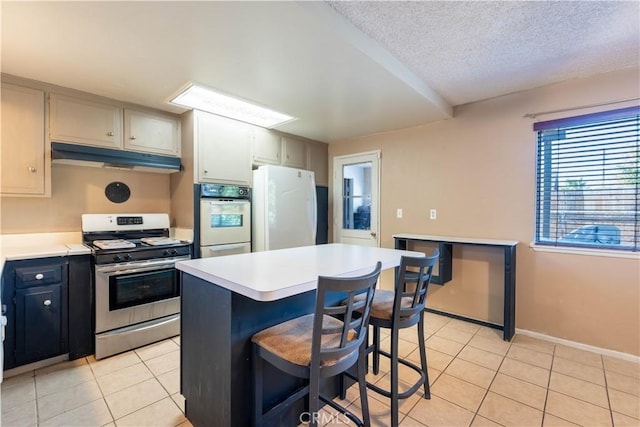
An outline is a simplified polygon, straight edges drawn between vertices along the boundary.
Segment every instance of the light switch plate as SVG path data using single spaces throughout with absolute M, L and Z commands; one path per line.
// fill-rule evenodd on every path
M 397 218 L 402 218 L 403 216 L 403 209 L 399 208 L 398 210 L 397 208 L 397 212 L 396 214 Z
M 430 212 L 430 218 L 431 220 L 435 220 L 437 217 L 437 213 L 436 209 L 431 209 Z

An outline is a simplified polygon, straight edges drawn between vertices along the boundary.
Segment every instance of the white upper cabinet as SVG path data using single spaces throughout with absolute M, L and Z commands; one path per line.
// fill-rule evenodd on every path
M 282 165 L 295 168 L 303 169 L 307 169 L 307 153 L 306 142 L 288 137 L 282 137 Z
M 321 186 L 329 186 L 328 177 L 328 144 L 317 142 L 318 143 L 309 142 L 307 145 L 307 165 L 308 169 L 314 171 L 315 177 L 316 185 Z
M 1 146 L 2 162 L 0 176 L 0 192 L 4 195 L 16 195 L 43 196 L 48 186 L 46 184 L 47 176 L 45 168 L 45 96 L 43 91 L 29 88 L 2 83 L 1 94 Z
M 124 109 L 124 127 L 125 131 L 124 148 L 130 150 L 158 154 L 176 156 L 180 156 L 180 121 L 171 116 L 148 112 Z
M 50 108 L 50 115 L 49 136 L 51 141 L 72 143 L 102 147 L 174 156 L 180 156 L 180 123 L 179 119 L 168 114 L 122 108 L 117 105 L 52 93 L 49 98 Z
M 194 136 L 197 156 L 196 165 L 197 182 L 239 185 L 250 185 L 252 176 L 251 161 L 251 132 L 253 127 L 244 123 L 199 111 L 194 111 Z
M 50 106 L 50 137 L 51 141 L 67 142 L 118 149 L 122 147 L 122 109 L 116 106 L 52 93 L 49 98 Z
M 260 165 L 281 165 L 281 136 L 278 134 L 267 129 L 259 127 L 254 127 L 252 134 L 252 158 L 253 164 Z
M 254 126 L 252 140 L 252 162 L 253 166 L 268 165 L 278 165 L 314 171 L 317 185 L 328 186 L 328 145 L 321 142 L 300 139 L 271 130 Z

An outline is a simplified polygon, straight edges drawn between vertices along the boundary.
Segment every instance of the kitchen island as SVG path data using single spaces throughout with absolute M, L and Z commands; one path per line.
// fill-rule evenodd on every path
M 260 330 L 314 311 L 315 307 L 315 292 L 318 275 L 350 277 L 370 272 L 380 260 L 383 269 L 399 266 L 401 255 L 423 257 L 424 253 L 391 249 L 339 244 L 322 245 L 182 261 L 175 265 L 182 275 L 181 318 L 181 392 L 185 398 L 185 415 L 196 426 L 245 426 L 251 424 L 253 388 L 251 366 L 251 336 Z M 265 409 L 302 384 L 302 380 L 286 376 L 275 368 L 265 365 L 264 380 Z M 297 425 L 304 403 L 300 401 L 274 421 L 274 425 Z M 324 393 L 335 394 L 337 390 L 335 380 L 323 383 Z

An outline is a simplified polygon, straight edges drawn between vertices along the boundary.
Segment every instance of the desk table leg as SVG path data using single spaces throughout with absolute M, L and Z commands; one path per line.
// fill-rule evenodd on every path
M 515 287 L 516 279 L 516 246 L 505 246 L 504 251 L 504 269 L 504 320 L 503 339 L 509 342 L 515 333 L 515 297 L 516 291 Z

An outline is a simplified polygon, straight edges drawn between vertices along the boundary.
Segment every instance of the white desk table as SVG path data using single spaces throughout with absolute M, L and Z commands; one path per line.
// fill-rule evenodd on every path
M 398 234 L 393 236 L 396 249 L 405 250 L 409 247 L 408 243 L 412 241 L 430 242 L 437 243 L 440 251 L 439 272 L 438 277 L 434 277 L 432 281 L 436 283 L 443 284 L 452 279 L 452 245 L 457 244 L 503 248 L 504 256 L 504 292 L 503 315 L 503 325 L 497 325 L 429 308 L 425 309 L 431 312 L 478 323 L 503 330 L 503 340 L 510 341 L 515 332 L 515 303 L 516 281 L 516 247 L 519 241 L 461 237 L 412 234 Z

